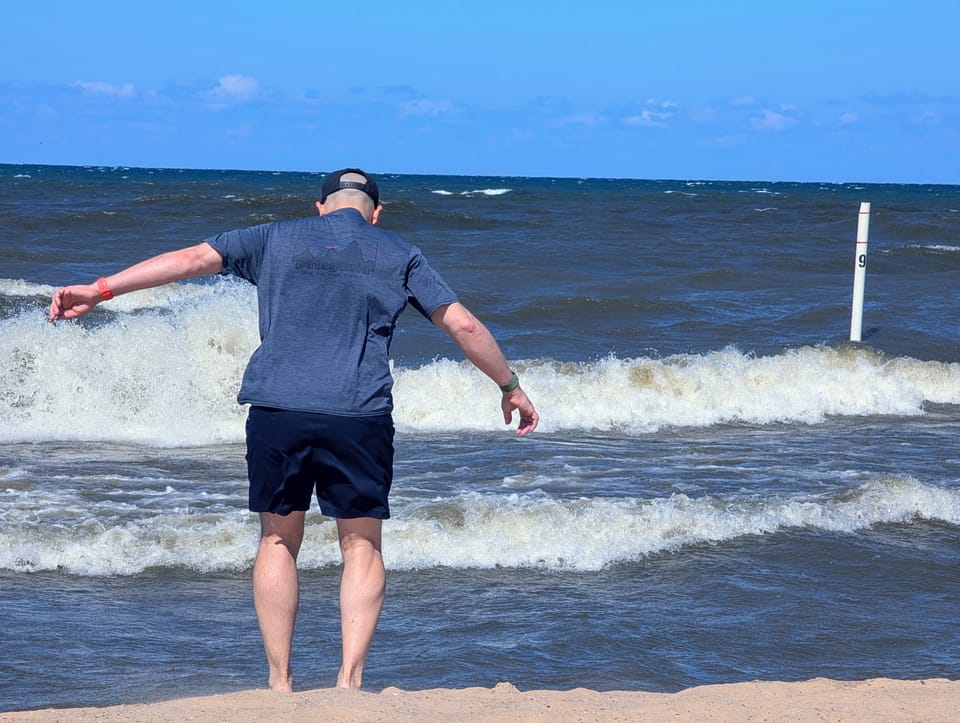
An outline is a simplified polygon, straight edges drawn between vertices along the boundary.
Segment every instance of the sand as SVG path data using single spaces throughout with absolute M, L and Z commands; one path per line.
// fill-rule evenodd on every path
M 282 695 L 263 690 L 173 700 L 150 704 L 125 705 L 97 708 L 68 708 L 0 713 L 0 721 L 197 721 L 241 723 L 257 721 L 473 721 L 518 723 L 533 721 L 960 721 L 960 681 L 937 679 L 913 681 L 882 679 L 849 682 L 821 679 L 799 682 L 755 682 L 703 686 L 672 693 L 654 693 L 617 691 L 600 693 L 585 689 L 562 691 L 520 691 L 509 683 L 501 683 L 493 688 L 443 689 L 411 691 L 389 688 L 377 693 L 325 688 Z

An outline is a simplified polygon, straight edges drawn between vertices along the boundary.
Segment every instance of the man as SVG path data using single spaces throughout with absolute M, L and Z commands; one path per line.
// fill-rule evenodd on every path
M 194 246 L 156 256 L 89 285 L 68 286 L 55 291 L 49 314 L 50 321 L 77 318 L 113 296 L 208 274 L 227 273 L 242 277 L 258 287 L 260 345 L 250 358 L 237 400 L 251 405 L 246 427 L 250 510 L 260 513 L 261 537 L 253 572 L 254 601 L 269 667 L 269 688 L 279 691 L 293 690 L 290 654 L 299 593 L 296 560 L 303 537 L 305 514 L 315 493 L 323 514 L 336 518 L 343 564 L 340 592 L 342 660 L 337 687 L 360 688 L 363 668 L 381 610 L 385 589 L 385 575 L 381 552 L 381 521 L 389 517 L 388 498 L 393 469 L 392 380 L 387 357 L 396 321 L 408 302 L 453 338 L 468 359 L 501 388 L 504 421 L 509 425 L 515 410 L 519 412 L 518 434 L 525 435 L 537 428 L 539 417 L 490 332 L 468 311 L 415 247 L 393 234 L 376 228 L 382 208 L 375 179 L 359 169 L 344 169 L 326 176 L 315 217 L 270 223 L 220 234 Z

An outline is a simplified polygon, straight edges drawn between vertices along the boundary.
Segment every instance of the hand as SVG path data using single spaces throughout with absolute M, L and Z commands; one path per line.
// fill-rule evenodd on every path
M 58 319 L 71 319 L 79 317 L 87 313 L 95 307 L 102 299 L 99 291 L 95 285 L 76 285 L 58 289 L 53 296 L 48 319 L 51 323 Z
M 539 416 L 530 400 L 522 388 L 518 387 L 511 391 L 503 394 L 501 404 L 504 416 L 505 423 L 509 425 L 512 421 L 512 412 L 517 409 L 520 414 L 520 423 L 516 433 L 522 436 L 535 430 L 539 421 Z

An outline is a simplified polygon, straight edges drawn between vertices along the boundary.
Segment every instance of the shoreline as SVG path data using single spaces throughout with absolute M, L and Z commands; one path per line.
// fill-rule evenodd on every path
M 106 707 L 54 708 L 0 713 L 0 722 L 39 721 L 47 722 L 83 720 L 171 722 L 202 721 L 241 723 L 268 720 L 300 721 L 333 720 L 368 721 L 499 721 L 506 722 L 576 720 L 624 721 L 642 718 L 711 721 L 795 720 L 960 721 L 960 681 L 937 678 L 918 680 L 873 679 L 853 682 L 818 678 L 799 682 L 759 681 L 699 686 L 672 693 L 617 691 L 599 692 L 582 688 L 561 691 L 545 690 L 520 691 L 510 683 L 500 683 L 493 688 L 437 689 L 407 691 L 392 687 L 373 693 L 328 688 L 285 694 L 259 690 L 171 700 L 148 704 L 126 704 Z

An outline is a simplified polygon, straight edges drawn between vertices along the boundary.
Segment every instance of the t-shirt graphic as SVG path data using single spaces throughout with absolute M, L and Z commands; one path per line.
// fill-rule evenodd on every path
M 312 241 L 305 239 L 299 239 L 294 246 L 293 260 L 296 269 L 303 271 L 315 271 L 339 274 L 369 274 L 374 272 L 376 264 L 377 247 L 370 245 L 362 247 L 355 240 L 342 247 Z

